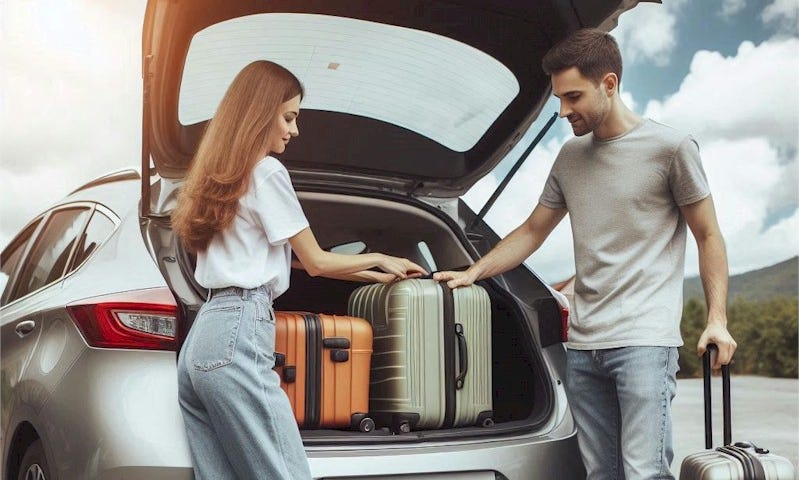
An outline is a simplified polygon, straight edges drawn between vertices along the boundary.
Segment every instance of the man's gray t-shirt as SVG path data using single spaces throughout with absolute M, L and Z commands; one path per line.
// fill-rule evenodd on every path
M 553 166 L 539 201 L 543 206 L 568 209 L 573 233 L 576 270 L 574 301 L 568 347 L 576 349 L 599 349 L 632 346 L 681 346 L 682 342 L 679 328 L 682 310 L 682 293 L 686 238 L 686 223 L 678 207 L 697 202 L 710 194 L 697 145 L 693 138 L 655 121 L 645 119 L 621 136 L 599 141 L 591 134 L 569 140 L 562 148 Z

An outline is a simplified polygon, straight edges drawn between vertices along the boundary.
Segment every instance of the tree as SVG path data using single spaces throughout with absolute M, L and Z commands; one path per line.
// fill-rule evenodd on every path
M 799 298 L 779 296 L 763 301 L 748 301 L 740 297 L 736 297 L 728 310 L 728 328 L 739 345 L 734 357 L 732 371 L 737 374 L 761 375 L 775 377 L 799 378 Z M 698 377 L 702 375 L 701 360 L 696 356 L 695 347 L 706 323 L 706 312 L 703 304 L 693 298 L 684 304 L 681 330 L 685 344 L 680 350 L 680 377 Z
M 696 345 L 702 332 L 705 328 L 707 312 L 703 303 L 694 298 L 690 298 L 684 305 L 681 326 L 681 330 L 684 344 L 679 350 L 679 364 L 680 370 L 678 376 L 688 378 L 702 376 L 702 371 L 701 359 L 696 355 Z

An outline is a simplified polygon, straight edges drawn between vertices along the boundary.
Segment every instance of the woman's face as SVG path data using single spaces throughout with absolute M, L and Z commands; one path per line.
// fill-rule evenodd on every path
M 296 137 L 299 133 L 297 123 L 297 119 L 300 107 L 300 95 L 298 95 L 279 106 L 275 120 L 268 139 L 268 149 L 270 153 L 280 154 L 284 152 L 288 143 L 292 137 Z

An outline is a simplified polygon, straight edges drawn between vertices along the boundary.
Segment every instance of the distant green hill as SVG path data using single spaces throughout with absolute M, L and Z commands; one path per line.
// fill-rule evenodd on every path
M 779 296 L 796 297 L 799 293 L 799 255 L 771 266 L 731 276 L 729 283 L 729 297 L 730 301 L 738 297 L 751 301 L 760 301 Z M 694 297 L 704 302 L 704 295 L 700 278 L 695 276 L 685 279 L 683 291 L 685 302 Z

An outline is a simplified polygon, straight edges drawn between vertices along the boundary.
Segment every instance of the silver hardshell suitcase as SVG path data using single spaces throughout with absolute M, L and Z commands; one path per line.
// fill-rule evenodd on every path
M 489 297 L 484 288 L 474 285 L 453 290 L 431 279 L 407 279 L 396 283 L 368 285 L 355 290 L 349 298 L 349 314 L 369 320 L 373 328 L 374 338 L 370 385 L 369 413 L 377 425 L 389 427 L 395 432 L 465 426 L 492 426 L 492 398 L 491 311 Z
M 712 449 L 712 438 L 710 378 L 710 354 L 715 345 L 709 345 L 703 359 L 704 384 L 705 429 L 706 450 L 686 456 L 681 465 L 680 480 L 796 480 L 796 474 L 793 464 L 787 459 L 749 442 L 739 442 L 732 444 L 731 439 L 732 435 L 731 430 L 730 374 L 728 365 L 722 366 L 723 424 L 724 446 Z

